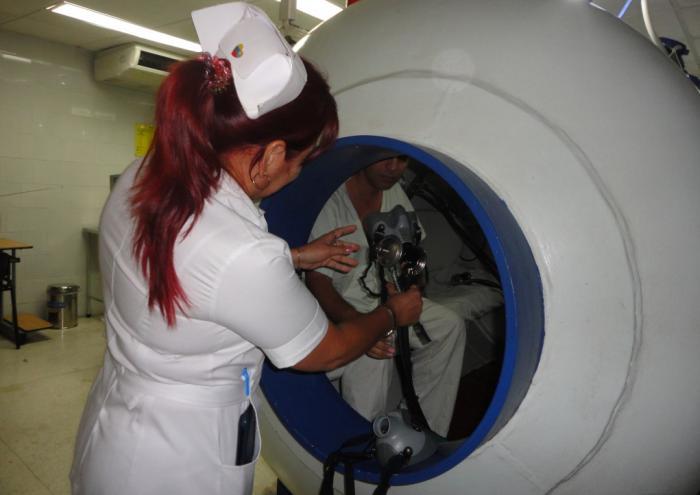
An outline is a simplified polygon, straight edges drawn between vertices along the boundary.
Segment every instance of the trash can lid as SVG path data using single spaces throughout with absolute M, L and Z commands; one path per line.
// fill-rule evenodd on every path
M 50 284 L 47 289 L 47 291 L 58 293 L 77 292 L 80 288 L 78 284 L 62 283 L 56 284 Z

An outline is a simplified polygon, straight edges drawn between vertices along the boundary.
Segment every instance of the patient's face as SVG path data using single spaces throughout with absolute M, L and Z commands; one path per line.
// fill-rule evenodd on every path
M 402 157 L 394 157 L 374 163 L 362 171 L 369 183 L 377 189 L 383 191 L 389 189 L 399 180 L 406 169 L 407 165 L 407 160 Z

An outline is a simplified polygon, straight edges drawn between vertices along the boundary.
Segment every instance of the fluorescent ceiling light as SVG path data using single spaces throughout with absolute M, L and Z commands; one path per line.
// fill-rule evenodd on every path
M 632 0 L 627 0 L 619 12 L 617 16 L 618 18 L 622 18 L 625 14 L 629 7 L 632 2 Z
M 175 47 L 194 52 L 201 52 L 201 46 L 196 43 L 169 35 L 147 28 L 126 21 L 100 12 L 89 9 L 67 2 L 63 2 L 47 7 L 47 10 L 83 21 L 93 25 L 127 34 L 143 39 L 166 45 Z
M 320 20 L 324 21 L 332 17 L 344 9 L 326 0 L 297 0 L 297 9 Z M 275 0 L 279 2 L 282 0 Z
M 0 56 L 5 59 L 17 62 L 20 62 L 30 64 L 32 63 L 32 60 L 24 57 L 17 56 L 10 54 L 6 53 L 2 53 Z

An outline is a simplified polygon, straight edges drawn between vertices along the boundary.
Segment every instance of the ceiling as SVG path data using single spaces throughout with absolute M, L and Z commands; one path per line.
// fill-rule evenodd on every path
M 0 29 L 33 36 L 94 51 L 134 41 L 142 41 L 135 37 L 106 30 L 60 15 L 45 10 L 60 0 L 0 0 Z M 117 17 L 174 36 L 197 42 L 197 37 L 190 16 L 191 11 L 208 6 L 223 3 L 223 0 L 69 0 L 73 3 Z M 302 12 L 298 12 L 297 17 L 293 23 L 303 30 L 296 32 L 294 38 L 299 39 L 303 31 L 308 31 L 321 21 Z M 248 2 L 261 8 L 274 20 L 279 18 L 280 2 L 273 0 L 253 0 Z M 171 52 L 187 55 L 192 53 L 161 45 L 149 41 L 144 43 L 153 46 L 158 46 Z M 337 5 L 344 6 L 346 0 L 327 0 Z
M 0 0 L 0 29 L 12 31 L 94 51 L 133 41 L 140 41 L 133 37 L 105 30 L 47 11 L 46 7 L 54 4 L 57 0 Z M 107 0 L 71 0 L 75 3 L 175 36 L 194 41 L 198 40 L 190 18 L 192 10 L 219 3 L 224 0 Z M 698 74 L 700 65 L 700 0 L 648 0 L 654 27 L 658 35 L 677 39 L 687 45 L 692 54 L 686 60 L 689 71 Z M 624 21 L 640 32 L 645 33 L 639 0 L 634 0 L 624 17 Z M 297 40 L 304 32 L 313 28 L 320 21 L 299 11 L 294 23 L 301 29 L 291 35 Z M 249 2 L 263 8 L 272 19 L 279 19 L 279 2 L 272 0 L 253 0 Z M 618 13 L 626 0 L 595 0 L 596 4 L 614 13 Z M 345 6 L 345 0 L 328 0 L 340 6 Z M 188 54 L 177 49 L 160 47 L 175 53 Z M 149 41 L 149 45 L 159 46 Z M 365 1 L 384 1 L 380 0 L 360 0 Z

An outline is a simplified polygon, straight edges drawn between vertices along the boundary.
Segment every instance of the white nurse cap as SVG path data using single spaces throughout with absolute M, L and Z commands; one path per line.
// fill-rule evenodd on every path
M 243 2 L 232 2 L 193 11 L 192 18 L 203 51 L 230 62 L 236 92 L 246 114 L 249 118 L 254 119 L 295 99 L 301 92 L 306 82 L 307 76 L 303 61 L 291 48 L 276 27 L 263 11 L 256 7 Z

